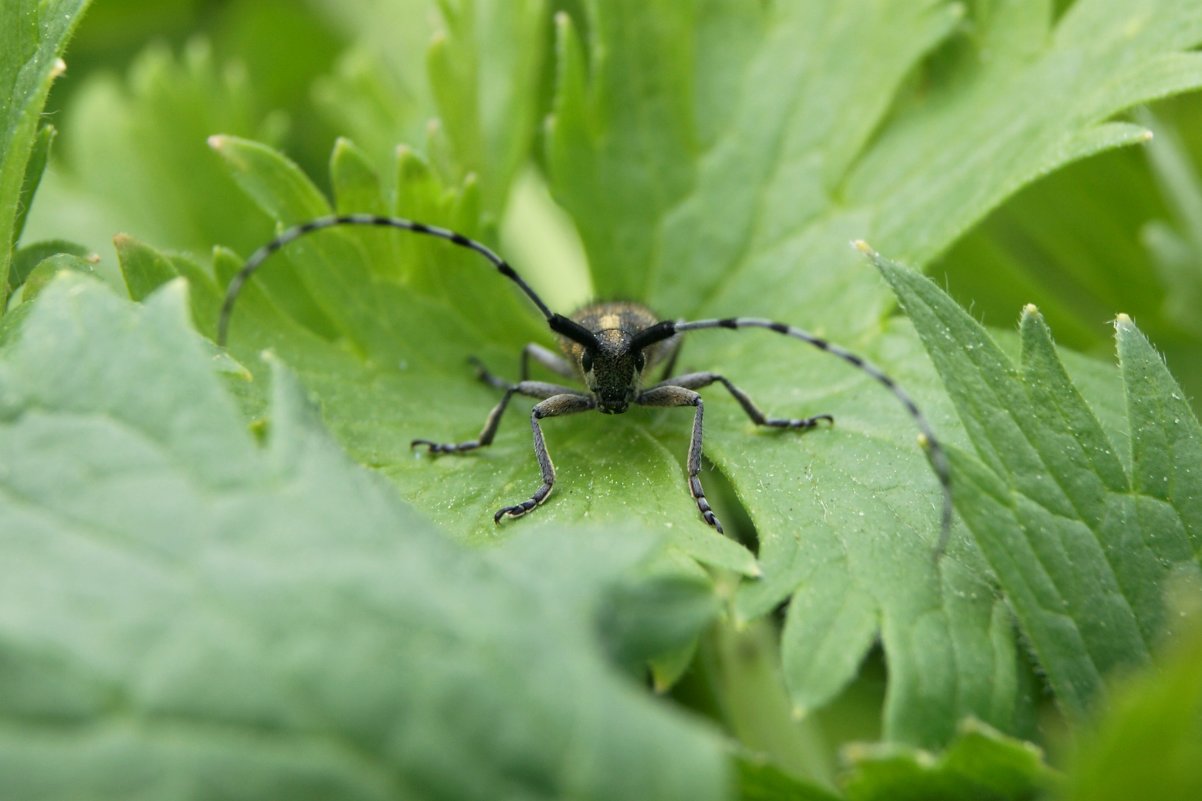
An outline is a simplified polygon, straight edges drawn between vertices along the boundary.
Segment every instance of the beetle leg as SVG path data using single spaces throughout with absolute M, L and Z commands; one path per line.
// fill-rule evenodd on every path
M 494 438 L 504 411 L 513 395 L 517 394 L 541 399 L 545 399 L 560 394 L 574 391 L 558 385 L 535 381 L 523 381 L 512 384 L 491 374 L 479 361 L 473 358 L 472 362 L 476 367 L 478 375 L 482 381 L 504 391 L 502 398 L 490 412 L 479 436 L 475 439 L 457 443 L 440 443 L 425 439 L 415 439 L 411 441 L 411 447 L 425 446 L 431 454 L 459 453 L 490 445 Z
M 833 424 L 833 417 L 827 413 L 807 418 L 795 419 L 766 417 L 749 396 L 723 376 L 712 372 L 699 372 L 677 376 L 662 382 L 653 388 L 674 386 L 690 389 L 699 389 L 714 383 L 721 383 L 739 403 L 751 420 L 757 425 L 781 428 L 806 430 L 815 427 L 819 421 L 826 421 Z
M 595 402 L 591 396 L 571 391 L 565 391 L 547 398 L 533 407 L 531 414 L 531 422 L 534 449 L 541 473 L 542 483 L 530 498 L 518 504 L 502 508 L 495 513 L 494 521 L 499 523 L 502 518 L 507 516 L 513 518 L 523 516 L 546 500 L 553 488 L 555 477 L 554 467 L 546 447 L 539 420 L 545 418 L 577 413 L 595 408 Z
M 530 343 L 523 348 L 520 365 L 520 378 L 524 381 L 529 378 L 530 361 L 532 360 L 560 376 L 571 379 L 576 378 L 576 372 L 569 362 L 557 354 L 537 344 Z
M 641 405 L 657 407 L 670 407 L 693 406 L 695 410 L 691 439 L 687 459 L 688 482 L 690 491 L 704 520 L 719 532 L 723 532 L 722 526 L 710 507 L 699 478 L 701 465 L 702 443 L 703 404 L 700 394 L 683 386 L 669 385 L 654 386 L 637 396 L 636 403 Z

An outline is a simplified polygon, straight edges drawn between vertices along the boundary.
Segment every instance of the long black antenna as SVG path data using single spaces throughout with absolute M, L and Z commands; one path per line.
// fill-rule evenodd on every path
M 272 254 L 286 245 L 310 233 L 337 226 L 352 225 L 394 228 L 439 238 L 482 255 L 503 275 L 515 282 L 537 307 L 553 330 L 588 347 L 597 348 L 597 341 L 593 334 L 569 319 L 553 312 L 514 269 L 502 258 L 488 247 L 455 231 L 398 217 L 364 214 L 349 214 L 321 217 L 287 228 L 275 238 L 255 251 L 230 282 L 219 315 L 216 343 L 220 346 L 226 345 L 229 324 L 235 303 L 243 287 L 252 275 Z
M 941 532 L 934 554 L 937 561 L 948 545 L 953 513 L 950 468 L 946 454 L 928 421 L 908 393 L 883 371 L 852 352 L 799 328 L 767 319 L 738 317 L 675 322 L 665 321 L 648 328 L 637 337 L 643 347 L 681 332 L 695 330 L 721 328 L 729 329 L 750 328 L 762 328 L 799 340 L 836 357 L 860 369 L 890 391 L 911 416 L 921 433 L 920 441 L 927 451 L 932 468 L 941 486 L 943 498 L 941 520 Z

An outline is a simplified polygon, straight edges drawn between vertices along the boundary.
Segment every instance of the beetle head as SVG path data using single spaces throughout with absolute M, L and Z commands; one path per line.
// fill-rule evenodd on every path
M 610 414 L 622 414 L 634 400 L 640 389 L 645 360 L 642 350 L 631 348 L 631 336 L 620 330 L 606 330 L 597 334 L 597 347 L 583 349 L 579 361 L 580 370 L 589 389 L 596 399 L 599 412 Z

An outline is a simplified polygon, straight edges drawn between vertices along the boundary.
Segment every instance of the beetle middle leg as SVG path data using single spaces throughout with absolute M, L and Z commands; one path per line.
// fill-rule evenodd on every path
M 833 417 L 829 414 L 822 414 L 811 417 L 795 419 L 789 418 L 768 418 L 755 404 L 748 395 L 723 376 L 712 372 L 697 372 L 677 376 L 663 381 L 652 389 L 673 386 L 696 390 L 720 382 L 738 402 L 748 416 L 756 425 L 779 428 L 806 430 L 815 427 L 821 420 L 833 424 Z

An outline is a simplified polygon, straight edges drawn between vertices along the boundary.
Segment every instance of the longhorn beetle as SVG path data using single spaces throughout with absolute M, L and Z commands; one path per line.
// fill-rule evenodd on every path
M 892 393 L 916 423 L 942 491 L 941 533 L 935 552 L 937 558 L 947 544 L 952 514 L 950 476 L 947 458 L 924 415 L 910 397 L 890 376 L 855 354 L 794 326 L 761 318 L 734 317 L 688 321 L 659 320 L 650 309 L 637 303 L 604 302 L 588 305 L 569 317 L 553 312 L 508 263 L 488 247 L 451 230 L 397 217 L 355 214 L 322 217 L 287 228 L 275 238 L 255 251 L 231 281 L 218 317 L 217 344 L 224 346 L 234 305 L 248 278 L 277 250 L 312 232 L 339 226 L 372 226 L 398 229 L 442 239 L 482 255 L 502 275 L 513 281 L 538 309 L 559 339 L 563 357 L 536 344 L 527 344 L 521 354 L 520 380 L 513 384 L 494 375 L 478 362 L 474 362 L 480 380 L 503 392 L 476 439 L 451 444 L 416 438 L 410 446 L 427 448 L 430 454 L 461 453 L 490 445 L 509 402 L 516 393 L 537 399 L 530 417 L 535 454 L 541 473 L 541 484 L 528 499 L 496 511 L 494 521 L 523 516 L 545 501 L 552 491 L 555 474 L 540 425 L 541 420 L 595 409 L 606 414 L 623 414 L 631 404 L 655 407 L 694 407 L 694 416 L 687 458 L 687 484 L 704 521 L 721 533 L 723 529 L 706 498 L 699 476 L 701 466 L 703 403 L 698 390 L 718 382 L 731 394 L 756 425 L 808 431 L 822 421 L 834 423 L 829 414 L 797 419 L 767 417 L 743 391 L 721 375 L 710 371 L 672 375 L 683 332 L 705 329 L 761 328 L 804 342 L 861 370 Z M 530 360 L 559 375 L 581 381 L 588 391 L 529 379 Z M 662 379 L 644 388 L 643 379 L 652 367 L 663 363 Z

